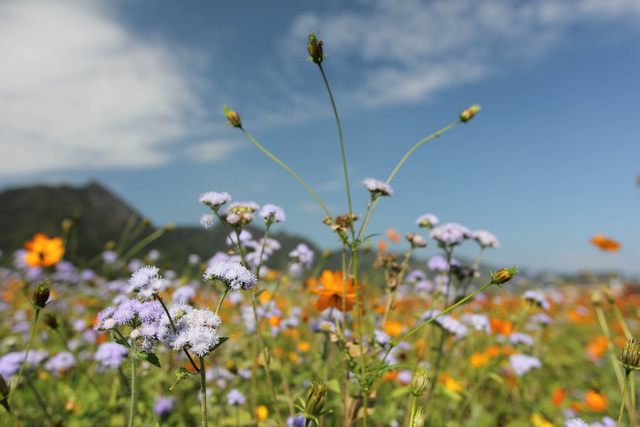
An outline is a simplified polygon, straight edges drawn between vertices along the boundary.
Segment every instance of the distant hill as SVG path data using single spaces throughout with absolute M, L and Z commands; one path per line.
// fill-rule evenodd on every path
M 0 248 L 3 252 L 2 265 L 8 265 L 11 261 L 11 254 L 37 233 L 42 232 L 51 237 L 61 235 L 63 221 L 73 219 L 77 225 L 77 239 L 72 235 L 67 246 L 69 252 L 64 258 L 75 259 L 81 264 L 102 253 L 107 242 L 119 242 L 128 226 L 134 230 L 140 228 L 143 220 L 140 214 L 99 183 L 92 182 L 83 187 L 61 186 L 37 186 L 9 189 L 0 194 Z M 222 228 L 218 227 L 208 230 L 194 226 L 173 228 L 145 248 L 138 256 L 142 256 L 152 249 L 156 249 L 162 254 L 159 262 L 176 269 L 183 267 L 189 254 L 198 254 L 203 260 L 211 257 L 215 252 L 228 250 Z M 280 231 L 270 235 L 281 243 L 282 248 L 270 258 L 269 265 L 275 268 L 284 267 L 288 261 L 288 253 L 300 243 L 306 243 L 318 256 L 320 251 L 314 244 L 303 238 Z M 133 242 L 137 242 L 154 232 L 156 228 L 150 223 Z M 265 231 L 255 227 L 248 227 L 254 237 L 259 238 Z

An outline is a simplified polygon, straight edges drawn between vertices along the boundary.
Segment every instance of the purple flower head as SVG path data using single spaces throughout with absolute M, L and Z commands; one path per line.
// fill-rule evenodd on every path
M 246 398 L 245 397 L 238 389 L 234 388 L 226 395 L 227 403 L 230 405 L 242 405 L 246 402 Z
M 300 415 L 295 415 L 297 416 L 289 416 L 286 421 L 287 427 L 305 427 L 306 422 L 306 418 L 304 416 Z
M 617 421 L 608 416 L 606 416 L 602 418 L 601 422 L 594 422 L 591 427 L 617 427 Z
M 185 285 L 176 289 L 172 296 L 173 302 L 178 302 L 187 303 L 196 296 L 196 291 L 194 287 L 189 285 Z
M 220 193 L 214 192 L 208 192 L 203 194 L 199 197 L 198 201 L 205 204 L 215 211 L 216 211 L 224 204 L 230 201 L 232 197 L 228 193 L 224 192 Z
M 378 180 L 372 178 L 368 178 L 364 180 L 363 184 L 365 187 L 371 194 L 373 196 L 379 195 L 384 196 L 393 196 L 393 190 L 390 185 Z
M 100 363 L 103 368 L 117 368 L 126 360 L 128 353 L 128 349 L 116 343 L 110 342 L 105 342 L 99 346 L 93 358 Z
M 147 266 L 140 268 L 133 273 L 129 282 L 129 288 L 128 292 L 136 292 L 145 300 L 149 300 L 156 294 L 164 290 L 167 286 L 166 281 L 159 274 L 159 268 L 152 266 Z
M 158 396 L 155 401 L 153 410 L 155 414 L 161 417 L 167 417 L 175 407 L 177 403 L 176 397 L 168 397 Z
M 532 316 L 531 316 L 530 320 L 540 324 L 543 325 L 553 324 L 553 319 L 545 313 L 540 312 Z
M 265 204 L 262 208 L 258 214 L 268 223 L 283 222 L 286 220 L 286 216 L 282 208 L 272 204 Z
M 407 274 L 405 279 L 405 283 L 412 283 L 421 280 L 425 280 L 426 278 L 426 274 L 421 270 L 415 269 L 417 270 L 413 270 Z
M 451 265 L 461 265 L 456 259 L 451 259 L 450 265 L 444 257 L 440 255 L 435 256 L 431 257 L 427 263 L 427 267 L 432 271 L 442 271 L 440 272 L 448 271 Z
M 437 225 L 439 221 L 438 217 L 432 214 L 427 213 L 421 216 L 416 220 L 416 224 L 421 227 L 425 227 L 430 229 Z
M 203 277 L 203 281 L 215 279 L 221 280 L 230 288 L 237 291 L 241 289 L 249 290 L 257 285 L 257 276 L 239 263 L 233 262 L 216 262 L 205 270 Z
M 56 376 L 58 376 L 60 371 L 66 370 L 76 364 L 76 360 L 74 355 L 70 352 L 66 351 L 63 351 L 51 357 L 44 365 L 45 370 L 51 372 Z
M 114 264 L 118 258 L 118 254 L 114 251 L 107 251 L 103 252 L 102 257 L 105 263 L 108 264 Z
M 300 243 L 294 250 L 289 253 L 289 257 L 295 262 L 302 264 L 305 268 L 310 269 L 313 262 L 314 256 L 313 252 L 305 243 Z
M 448 315 L 442 315 L 435 320 L 436 323 L 440 325 L 443 329 L 452 334 L 456 336 L 456 339 L 460 339 L 465 337 L 468 333 L 468 328 L 464 325 L 458 320 Z
M 491 329 L 490 320 L 488 316 L 483 314 L 476 314 L 466 313 L 461 318 L 466 324 L 472 327 L 477 331 L 482 331 L 488 335 L 491 334 Z
M 546 311 L 550 310 L 550 304 L 543 293 L 539 291 L 535 290 L 526 290 L 523 296 L 525 300 L 529 301 L 534 304 Z
M 478 242 L 482 248 L 490 247 L 494 249 L 498 249 L 500 245 L 498 239 L 491 233 L 485 230 L 477 230 L 472 233 L 472 238 Z
M 525 374 L 534 368 L 541 368 L 542 364 L 540 360 L 535 357 L 522 354 L 513 354 L 509 357 L 509 361 L 517 376 L 521 376 Z
M 221 325 L 221 321 L 220 317 L 207 308 L 197 309 L 182 303 L 174 303 L 169 308 L 169 312 L 174 321 L 176 330 L 174 331 L 170 324 L 169 319 L 165 316 L 159 321 L 157 335 L 159 339 L 176 350 L 186 346 L 193 353 L 199 356 L 204 356 L 214 349 L 220 339 L 217 333 L 217 328 Z
M 471 232 L 468 228 L 456 223 L 447 223 L 433 228 L 430 234 L 431 238 L 436 240 L 443 244 L 453 246 L 461 243 L 465 240 L 471 237 Z
M 417 281 L 414 285 L 414 291 L 417 292 L 430 292 L 434 290 L 434 285 L 432 282 L 425 279 L 426 280 L 421 280 Z
M 381 330 L 374 330 L 373 335 L 374 333 L 374 338 L 377 343 L 382 346 L 384 346 L 389 343 L 390 339 L 390 336 L 385 332 Z
M 200 224 L 206 229 L 213 227 L 215 218 L 213 214 L 203 214 L 200 219 Z
M 116 309 L 111 318 L 120 326 L 124 325 L 128 323 L 134 319 L 137 313 L 139 307 L 141 303 L 137 300 L 133 299 L 122 302 Z
M 0 358 L 0 374 L 6 379 L 13 375 L 18 374 L 25 356 L 25 351 L 21 351 L 19 352 L 13 352 L 5 354 L 4 356 Z M 36 350 L 28 353 L 25 367 L 29 369 L 38 365 L 48 357 L 48 352 L 41 350 Z
M 533 337 L 530 336 L 530 335 L 519 332 L 514 332 L 509 335 L 509 340 L 513 345 L 521 343 L 526 345 L 531 347 L 534 343 Z
M 399 371 L 396 378 L 398 382 L 399 382 L 404 385 L 406 385 L 410 384 L 413 375 L 411 371 L 406 369 Z
M 567 420 L 565 424 L 566 427 L 590 427 L 590 425 L 580 418 L 573 418 L 568 420 Z
M 245 230 L 242 230 L 239 235 L 239 241 L 241 246 L 245 246 L 246 243 L 252 240 L 252 235 L 249 231 Z M 229 246 L 237 246 L 238 244 L 238 238 L 233 232 L 231 235 L 226 238 L 226 244 Z
M 252 201 L 243 201 L 241 202 L 234 202 L 221 214 L 224 220 L 231 225 L 245 225 L 250 223 L 253 221 L 254 217 L 253 213 L 259 210 L 259 205 Z
M 189 264 L 195 265 L 200 263 L 201 261 L 201 259 L 199 255 L 195 254 L 191 254 L 188 256 L 188 260 Z

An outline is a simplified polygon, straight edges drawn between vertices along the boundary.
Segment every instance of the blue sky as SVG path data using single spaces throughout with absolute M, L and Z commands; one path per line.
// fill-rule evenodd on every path
M 382 233 L 391 226 L 402 234 L 417 230 L 414 219 L 425 213 L 435 213 L 442 222 L 458 222 L 472 229 L 487 229 L 499 237 L 501 249 L 484 254 L 491 264 L 568 271 L 593 268 L 616 268 L 628 273 L 640 273 L 640 195 L 635 178 L 640 172 L 638 101 L 640 97 L 640 4 L 637 0 L 445 1 L 284 1 L 109 1 L 5 1 L 0 4 L 0 130 L 0 189 L 36 183 L 77 184 L 99 180 L 156 223 L 196 224 L 205 210 L 196 200 L 205 191 L 228 191 L 235 199 L 282 205 L 288 216 L 284 229 L 308 237 L 324 248 L 337 247 L 336 237 L 321 223 L 323 213 L 313 199 L 294 179 L 249 143 L 240 132 L 226 125 L 220 110 L 225 103 L 238 111 L 251 135 L 305 178 L 335 215 L 348 211 L 338 140 L 329 100 L 317 67 L 306 60 L 306 33 L 316 31 L 329 55 L 324 64 L 342 120 L 355 212 L 363 211 L 368 195 L 360 183 L 368 177 L 385 180 L 400 158 L 415 142 L 454 121 L 461 110 L 477 102 L 484 108 L 477 117 L 418 149 L 391 183 L 396 194 L 380 204 L 368 231 Z M 621 252 L 602 255 L 587 242 L 598 231 L 622 242 Z M 459 253 L 475 257 L 476 246 L 467 242 Z M 438 252 L 433 244 L 421 253 L 425 258 Z

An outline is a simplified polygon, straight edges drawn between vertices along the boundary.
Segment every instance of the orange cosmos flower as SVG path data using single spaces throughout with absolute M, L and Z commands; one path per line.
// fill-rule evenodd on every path
M 403 326 L 401 322 L 393 320 L 387 320 L 384 325 L 383 327 L 383 331 L 389 335 L 389 336 L 396 337 L 400 336 L 402 329 Z
M 447 389 L 454 392 L 459 392 L 463 390 L 464 388 L 464 383 L 456 380 L 450 376 L 446 374 L 442 374 L 440 378 L 437 380 L 441 383 L 444 384 Z
M 608 405 L 608 401 L 607 397 L 599 393 L 594 390 L 589 390 L 585 395 L 585 403 L 592 411 L 597 412 L 603 412 L 607 409 Z
M 39 267 L 37 266 L 48 267 L 57 264 L 61 259 L 65 252 L 65 250 L 61 237 L 56 237 L 50 240 L 44 233 L 39 233 L 33 236 L 33 240 L 27 242 L 23 245 L 29 252 L 25 255 L 25 260 L 28 265 L 32 267 Z
M 590 239 L 590 242 L 601 250 L 611 252 L 615 252 L 619 250 L 621 246 L 620 243 L 610 238 L 606 237 L 599 233 L 594 236 Z
M 351 310 L 355 304 L 356 300 L 356 290 L 352 279 L 347 280 L 343 287 L 343 277 L 341 271 L 332 272 L 326 269 L 321 275 L 320 280 L 320 284 L 324 287 L 310 290 L 321 297 L 316 301 L 315 306 L 320 312 L 330 307 L 334 307 L 342 312 L 343 307 L 343 300 L 347 311 Z M 361 285 L 358 290 L 362 289 Z
M 386 233 L 388 238 L 394 243 L 399 243 L 401 239 L 400 235 L 392 228 L 391 228 L 386 231 Z
M 386 253 L 387 249 L 388 249 L 387 244 L 383 239 L 379 239 L 378 242 L 378 252 L 382 253 Z
M 558 406 L 562 403 L 566 396 L 566 392 L 564 389 L 560 388 L 556 388 L 553 392 L 551 399 L 551 403 L 556 406 Z
M 485 353 L 481 353 L 477 352 L 471 355 L 469 361 L 470 365 L 474 368 L 477 368 L 486 365 L 489 361 L 489 355 Z

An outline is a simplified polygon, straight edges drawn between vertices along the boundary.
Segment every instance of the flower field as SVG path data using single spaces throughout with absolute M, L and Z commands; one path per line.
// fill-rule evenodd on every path
M 493 273 L 482 268 L 482 253 L 499 249 L 499 239 L 487 230 L 473 230 L 432 213 L 416 212 L 416 223 L 399 233 L 389 228 L 385 238 L 368 236 L 367 227 L 378 203 L 392 203 L 393 191 L 390 182 L 408 157 L 424 143 L 475 117 L 481 109 L 476 105 L 463 110 L 453 123 L 418 142 L 403 158 L 385 181 L 370 178 L 350 188 L 346 159 L 342 149 L 350 212 L 333 215 L 304 180 L 254 139 L 237 111 L 223 107 L 232 131 L 241 131 L 256 146 L 304 186 L 327 214 L 322 220 L 342 247 L 342 269 L 332 270 L 325 265 L 327 257 L 302 244 L 290 252 L 287 267 L 272 270 L 269 259 L 281 246 L 269 235 L 287 222 L 285 213 L 279 206 L 236 200 L 222 188 L 192 198 L 203 205 L 202 227 L 223 227 L 228 251 L 212 253 L 208 259 L 185 253 L 186 266 L 181 272 L 164 268 L 158 251 L 149 250 L 153 237 L 137 244 L 129 232 L 88 265 L 77 265 L 64 258 L 73 223 L 62 229 L 59 236 L 36 235 L 12 255 L 13 267 L 0 270 L 0 394 L 3 425 L 43 426 L 240 426 L 247 425 L 311 426 L 590 426 L 639 425 L 633 371 L 640 366 L 640 344 L 633 339 L 638 326 L 640 299 L 637 285 L 612 276 L 587 278 L 578 283 L 528 273 L 510 265 Z M 309 35 L 308 52 L 331 94 L 323 67 L 323 44 L 313 33 Z M 598 234 L 590 242 L 602 252 L 616 252 L 621 243 Z M 477 247 L 478 257 L 471 263 L 455 258 L 461 245 Z M 351 206 L 350 191 L 369 193 L 367 206 Z M 371 269 L 360 267 L 363 252 L 374 252 L 377 260 Z M 245 228 L 259 224 L 265 234 L 253 235 Z

